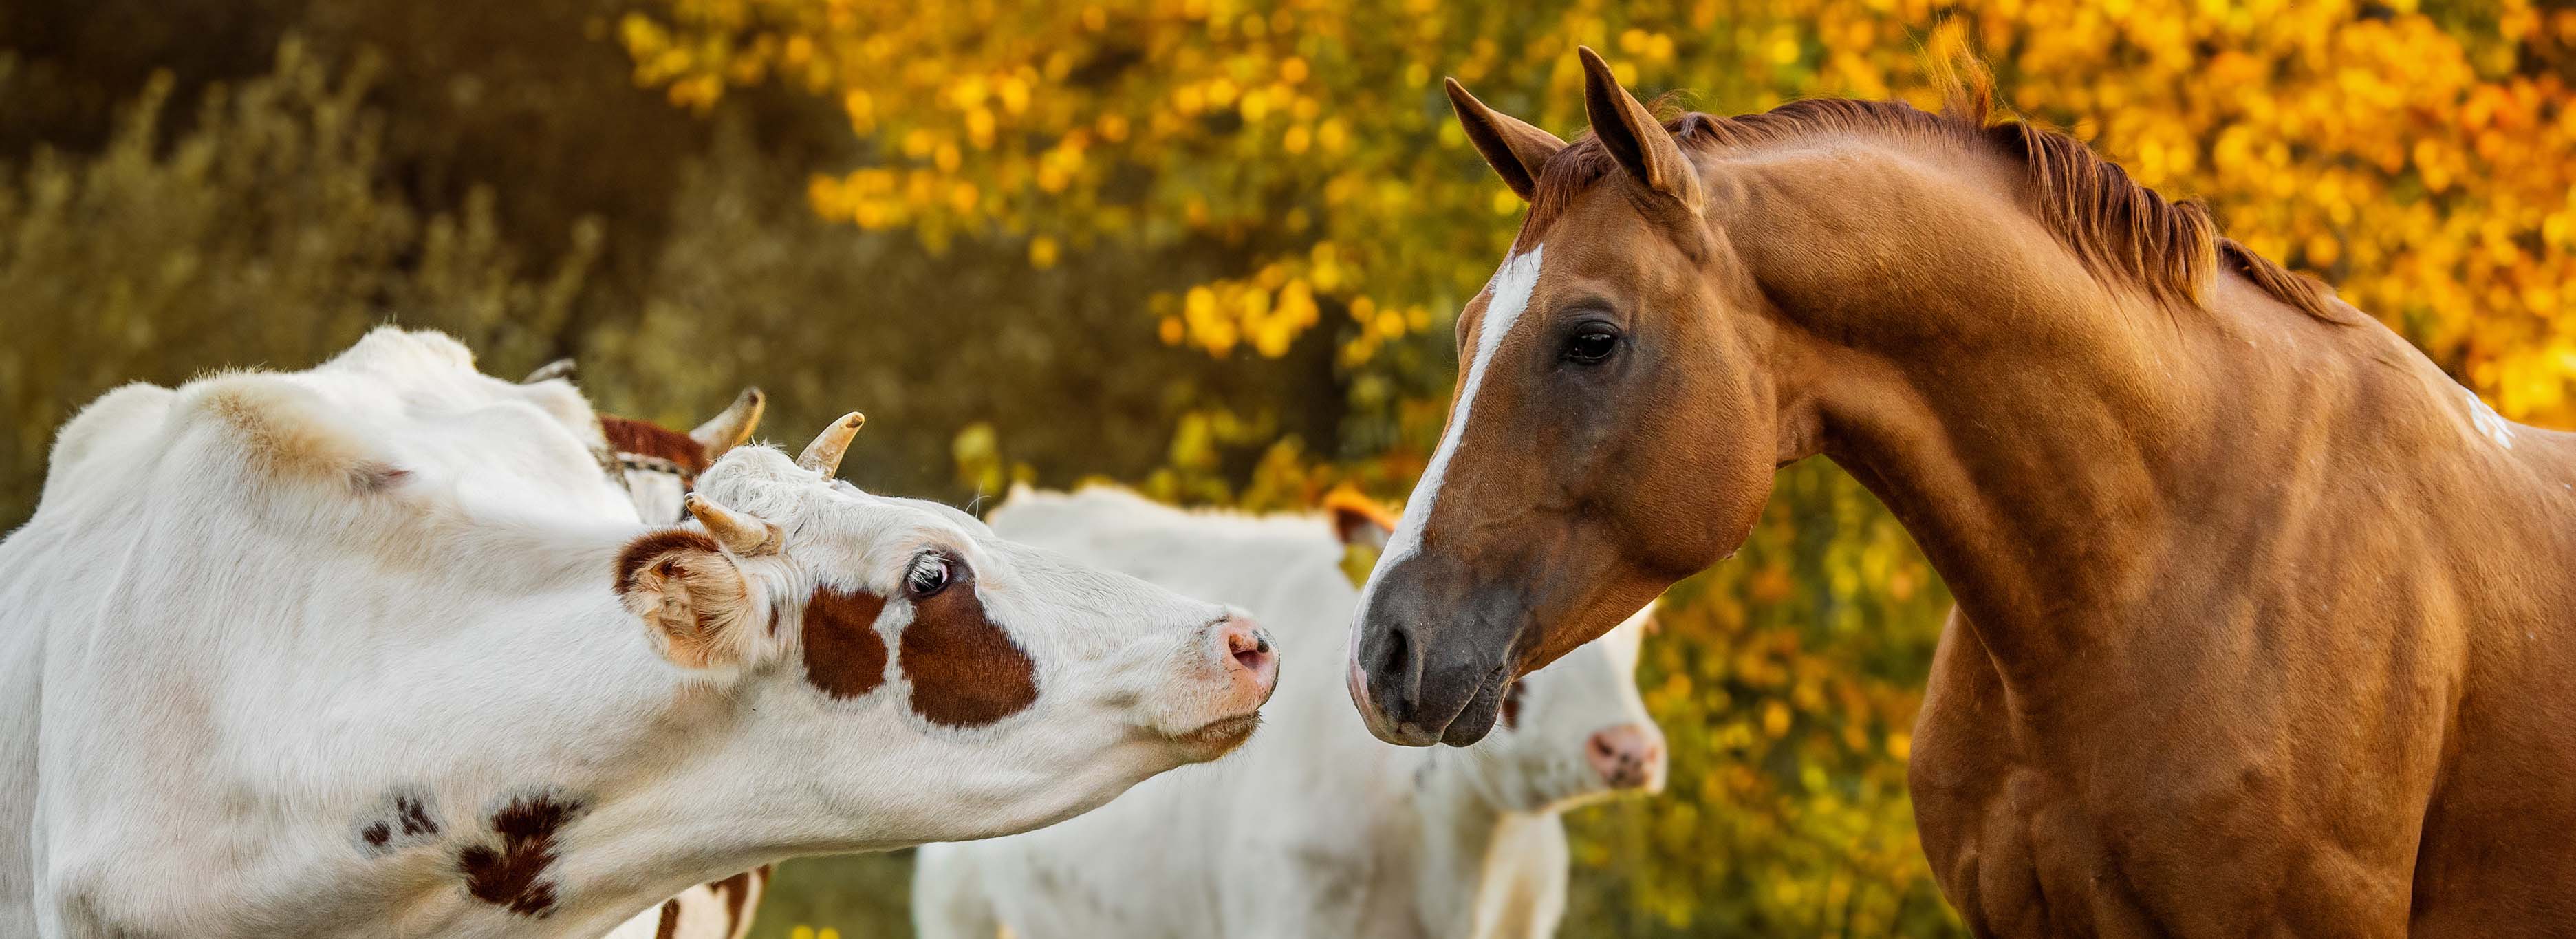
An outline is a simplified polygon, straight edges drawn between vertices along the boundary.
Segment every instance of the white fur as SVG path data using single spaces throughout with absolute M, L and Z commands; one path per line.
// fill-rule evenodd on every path
M 731 452 L 700 479 L 700 492 L 786 532 L 783 554 L 739 560 L 761 635 L 740 668 L 691 672 L 666 662 L 611 585 L 615 557 L 646 528 L 597 464 L 597 433 L 578 394 L 475 376 L 461 346 L 433 335 L 380 331 L 333 362 L 306 372 L 222 374 L 175 390 L 120 390 L 66 426 L 36 516 L 0 544 L 0 936 L 587 936 L 690 886 L 796 854 L 882 848 L 1019 831 L 1079 813 L 1155 773 L 1209 754 L 1169 736 L 1248 709 L 1213 624 L 1224 610 L 1009 542 L 946 506 L 877 497 L 825 480 L 769 447 Z M 1040 697 L 1032 708 L 975 730 L 932 726 L 910 711 L 900 671 L 870 695 L 830 700 L 804 679 L 800 603 L 826 580 L 891 595 L 918 548 L 936 545 L 965 558 L 988 613 L 1035 660 Z M 499 844 L 489 818 L 508 801 L 545 793 L 583 806 L 555 838 L 552 912 L 531 918 L 469 896 L 457 871 L 461 848 Z M 399 795 L 421 799 L 440 832 L 372 848 L 360 835 Z M 895 600 L 875 627 L 894 647 L 911 608 Z
M 2462 387 L 2462 393 L 2467 402 L 2474 430 L 2504 448 L 2509 449 L 2513 446 L 2514 431 L 2512 423 L 2503 418 L 2471 390 Z
M 987 939 L 1006 926 L 1015 937 L 1437 937 L 1550 935 L 1561 915 L 1568 868 L 1559 810 L 1607 793 L 1583 751 L 1594 731 L 1629 723 L 1652 728 L 1633 683 L 1642 616 L 1530 676 L 1519 721 L 1470 748 L 1406 748 L 1383 745 L 1367 731 L 1343 695 L 1331 636 L 1349 620 L 1359 598 L 1339 567 L 1343 550 L 1324 519 L 1183 513 L 1115 490 L 1095 489 L 1068 496 L 1018 492 L 991 516 L 997 530 L 1194 595 L 1241 605 L 1265 618 L 1289 656 L 1261 734 L 1226 761 L 1149 780 L 1098 811 L 1039 831 L 987 841 L 925 846 L 920 852 L 913 911 L 923 939 Z
M 1477 340 L 1456 404 L 1442 436 L 1406 504 L 1398 524 L 1375 565 L 1366 589 L 1373 589 L 1383 574 L 1419 552 L 1422 534 L 1444 484 L 1446 472 L 1469 425 L 1477 395 L 1496 352 L 1525 312 L 1543 265 L 1544 244 L 1506 258 L 1488 284 L 1488 302 L 1477 333 Z M 1354 659 L 1361 632 L 1355 614 L 1349 626 L 1345 659 Z M 1367 608 L 1365 591 L 1358 609 Z
M 686 520 L 684 508 L 687 486 L 677 473 L 657 469 L 625 468 L 620 473 L 638 515 L 647 521 L 666 522 Z

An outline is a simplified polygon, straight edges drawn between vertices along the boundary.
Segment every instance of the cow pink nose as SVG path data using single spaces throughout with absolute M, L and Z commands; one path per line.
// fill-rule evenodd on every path
M 1587 740 L 1586 753 L 1588 761 L 1608 785 L 1615 789 L 1642 789 L 1653 791 L 1661 789 L 1664 766 L 1664 746 L 1660 734 L 1649 727 L 1637 724 L 1622 724 L 1597 731 Z
M 1278 664 L 1278 655 L 1267 634 L 1257 623 L 1238 614 L 1230 616 L 1219 624 L 1216 631 L 1231 662 L 1229 670 L 1240 689 L 1246 692 L 1258 702 L 1267 700 L 1275 686 Z

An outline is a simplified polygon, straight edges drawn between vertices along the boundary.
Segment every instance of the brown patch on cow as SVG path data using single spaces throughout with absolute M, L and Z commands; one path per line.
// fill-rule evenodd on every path
M 408 837 L 414 837 L 437 834 L 440 830 L 436 822 L 429 817 L 423 802 L 410 796 L 396 796 L 395 803 L 403 834 Z
M 1500 721 L 1506 728 L 1516 727 L 1526 688 L 1526 682 L 1517 680 L 1512 682 L 1507 689 L 1501 706 Z
M 900 665 L 912 682 L 911 708 L 933 723 L 962 727 L 985 726 L 1029 707 L 1038 697 L 1032 660 L 1003 631 L 988 620 L 968 572 L 938 594 L 915 602 L 912 622 L 902 630 Z
M 660 908 L 660 914 L 656 932 L 656 939 L 674 939 L 681 910 L 679 901 L 675 899 L 667 900 Z
M 806 672 L 809 682 L 834 698 L 852 698 L 868 693 L 884 683 L 888 648 L 873 627 L 886 602 L 884 598 L 871 593 L 826 586 L 816 588 L 805 606 L 802 627 Z
M 612 450 L 622 455 L 634 455 L 668 460 L 679 468 L 683 477 L 693 477 L 711 465 L 705 447 L 686 433 L 643 421 L 600 415 L 599 419 L 603 435 Z
M 488 844 L 469 845 L 459 852 L 457 866 L 472 896 L 522 915 L 540 917 L 548 913 L 556 902 L 555 884 L 543 877 L 556 858 L 556 835 L 584 807 L 578 800 L 561 800 L 543 795 L 515 799 L 492 816 L 492 827 L 502 841 L 497 849 Z
M 769 866 L 765 865 L 752 871 L 746 871 L 710 884 L 710 890 L 726 899 L 728 935 L 739 933 L 746 920 L 746 908 L 757 895 L 768 876 Z
M 407 842 L 427 839 L 436 836 L 442 829 L 430 815 L 425 797 L 407 793 L 399 793 L 392 796 L 389 817 L 380 816 L 359 828 L 359 835 L 371 854 L 392 848 L 398 840 Z

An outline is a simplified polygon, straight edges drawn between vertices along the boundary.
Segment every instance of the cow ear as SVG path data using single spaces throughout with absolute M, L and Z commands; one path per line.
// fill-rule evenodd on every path
M 1324 508 L 1338 539 L 1347 546 L 1361 546 L 1383 551 L 1397 523 L 1393 515 L 1370 499 L 1355 492 L 1340 490 L 1326 497 Z
M 744 663 L 755 636 L 748 583 L 738 566 L 707 533 L 677 527 L 642 536 L 627 546 L 618 560 L 617 588 L 624 606 L 642 620 L 656 649 L 673 664 L 690 669 L 726 668 Z

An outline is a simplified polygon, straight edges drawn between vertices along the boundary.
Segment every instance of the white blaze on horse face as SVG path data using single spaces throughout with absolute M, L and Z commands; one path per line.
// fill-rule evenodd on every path
M 2509 449 L 2513 446 L 2513 433 L 2512 424 L 2491 408 L 2472 390 L 2463 387 L 2462 392 L 2467 402 L 2474 429 L 2502 447 Z
M 1446 471 L 1468 427 L 1479 389 L 1496 351 L 1524 313 L 1541 270 L 1544 244 L 1506 259 L 1488 284 L 1490 295 L 1455 409 L 1427 467 L 1408 499 L 1405 511 L 1373 570 L 1358 607 L 1365 614 L 1370 596 L 1381 574 L 1419 551 L 1422 533 L 1439 495 Z M 1355 622 L 1351 637 L 1352 651 L 1356 651 L 1359 633 Z

